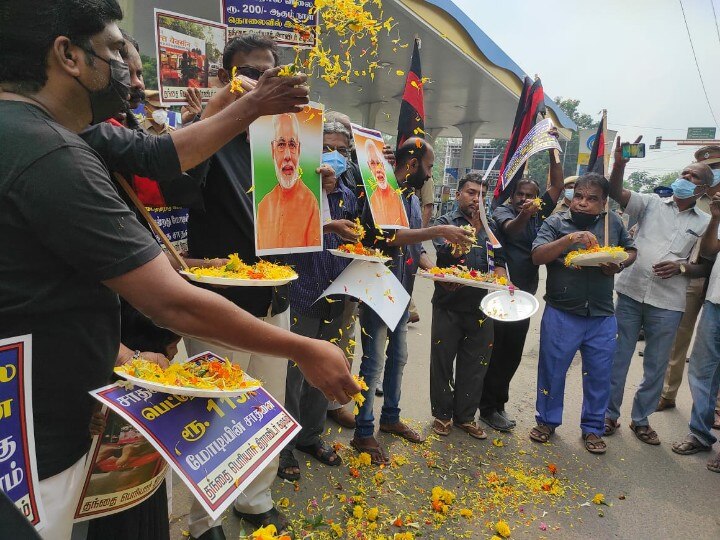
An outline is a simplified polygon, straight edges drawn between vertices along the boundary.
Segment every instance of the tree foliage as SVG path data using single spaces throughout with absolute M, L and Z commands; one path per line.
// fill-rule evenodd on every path
M 141 54 L 143 77 L 146 89 L 158 90 L 157 71 L 157 62 L 155 57 Z
M 635 171 L 628 175 L 624 182 L 624 186 L 628 189 L 641 193 L 652 193 L 654 189 L 659 186 L 669 186 L 673 181 L 679 177 L 680 172 L 676 171 L 661 175 L 653 175 L 646 171 Z

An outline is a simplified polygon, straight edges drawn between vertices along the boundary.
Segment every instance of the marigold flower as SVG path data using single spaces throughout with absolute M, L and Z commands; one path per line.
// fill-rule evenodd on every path
M 353 517 L 357 519 L 362 519 L 363 515 L 363 510 L 361 506 L 360 505 L 356 505 L 353 509 Z
M 601 505 L 605 503 L 605 498 L 603 494 L 599 493 L 598 493 L 593 497 L 592 502 L 597 505 Z
M 469 519 L 469 518 L 473 517 L 473 513 L 471 509 L 463 508 L 464 509 L 460 509 L 460 516 L 464 517 Z
M 373 507 L 373 508 L 368 509 L 366 513 L 366 518 L 370 521 L 375 521 L 377 518 L 379 513 L 379 509 L 377 507 Z
M 508 538 L 511 534 L 511 530 L 507 522 L 503 520 L 499 520 L 495 525 L 495 529 L 499 536 L 503 538 Z

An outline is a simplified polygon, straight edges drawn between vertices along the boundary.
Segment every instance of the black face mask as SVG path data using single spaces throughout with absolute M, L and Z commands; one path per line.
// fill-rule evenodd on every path
M 601 215 L 594 215 L 580 212 L 576 212 L 571 210 L 571 217 L 573 222 L 580 228 L 586 228 L 593 224 L 597 222 Z
M 92 113 L 92 117 L 91 124 L 98 124 L 114 116 L 126 108 L 126 98 L 130 91 L 130 74 L 128 66 L 124 63 L 113 59 L 107 60 L 99 56 L 92 51 L 85 51 L 96 58 L 106 63 L 110 66 L 110 79 L 107 86 L 100 90 L 90 90 L 76 77 L 77 82 L 88 92 Z

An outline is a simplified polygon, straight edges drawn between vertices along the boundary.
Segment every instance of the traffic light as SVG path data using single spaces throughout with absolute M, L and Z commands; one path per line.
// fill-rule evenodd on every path
M 656 137 L 656 140 L 654 145 L 650 145 L 649 148 L 650 149 L 655 150 L 660 149 L 662 141 L 662 136 L 658 137 Z

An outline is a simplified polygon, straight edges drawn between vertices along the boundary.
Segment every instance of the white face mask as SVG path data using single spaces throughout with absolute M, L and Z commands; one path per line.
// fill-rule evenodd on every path
M 165 125 L 168 120 L 168 114 L 166 110 L 162 109 L 157 109 L 152 112 L 152 117 L 154 122 L 160 125 Z

